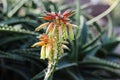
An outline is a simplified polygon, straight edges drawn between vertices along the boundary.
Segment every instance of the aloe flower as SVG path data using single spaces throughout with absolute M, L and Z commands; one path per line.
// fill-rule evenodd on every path
M 38 42 L 32 45 L 32 47 L 38 46 L 42 46 L 41 49 L 41 59 L 46 59 L 47 58 L 51 59 L 52 57 L 53 47 L 56 47 L 52 45 L 56 45 L 52 43 L 56 41 L 55 39 L 50 40 L 52 39 L 48 39 L 50 38 L 46 35 L 44 33 L 40 38 L 40 42 Z M 50 58 L 50 56 L 51 56 L 51 57 Z
M 64 40 L 62 39 L 68 39 L 68 37 L 71 41 L 74 40 L 73 27 L 73 26 L 70 22 L 69 24 L 69 19 L 68 18 L 74 13 L 72 11 L 68 10 L 66 11 L 61 14 L 61 12 L 57 13 L 53 12 L 49 13 L 51 12 L 46 12 L 46 16 L 43 17 L 43 19 L 48 21 L 48 22 L 41 24 L 38 28 L 37 26 L 36 31 L 38 31 L 47 26 L 46 34 L 47 34 L 52 38 L 57 35 L 56 34 L 60 35 L 59 36 L 59 40 L 62 41 Z
M 37 47 L 42 46 L 41 49 L 41 59 L 47 59 L 51 61 L 54 59 L 54 54 L 57 53 L 57 43 L 56 38 L 50 39 L 49 36 L 48 36 L 45 34 L 44 34 L 39 38 L 40 42 L 38 42 L 32 45 L 32 47 L 39 46 Z M 69 49 L 66 45 L 62 44 L 65 42 L 61 43 L 60 50 L 61 48 L 60 52 L 61 51 L 60 53 L 63 53 L 63 48 L 68 49 Z

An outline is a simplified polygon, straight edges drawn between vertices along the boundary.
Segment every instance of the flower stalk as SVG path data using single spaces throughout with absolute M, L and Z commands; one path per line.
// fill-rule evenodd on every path
M 56 59 L 53 63 L 49 62 L 48 65 L 47 72 L 46 72 L 44 80 L 50 80 L 53 75 L 53 73 L 54 73 L 58 62 L 58 58 L 56 58 Z
M 57 53 L 54 54 L 54 60 L 52 62 L 48 62 L 48 66 L 47 71 L 45 75 L 44 80 L 51 80 L 52 77 L 56 69 L 56 68 L 58 61 L 59 55 L 57 55 L 61 53 L 59 53 L 60 51 L 60 47 L 59 36 L 57 34 L 57 40 L 58 38 L 57 42 L 58 40 L 57 45 L 58 46 L 57 49 L 58 50 Z

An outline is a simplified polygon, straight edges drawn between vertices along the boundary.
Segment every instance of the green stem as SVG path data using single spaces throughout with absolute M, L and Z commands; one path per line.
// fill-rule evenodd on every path
M 59 60 L 55 60 L 53 63 L 49 62 L 48 65 L 48 67 L 44 80 L 51 80 L 51 76 L 52 77 L 54 72 L 55 72 L 58 61 Z

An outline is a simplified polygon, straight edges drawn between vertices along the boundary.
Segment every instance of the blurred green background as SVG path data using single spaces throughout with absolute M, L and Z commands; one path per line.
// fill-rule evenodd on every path
M 47 60 L 44 61 L 40 59 L 40 47 L 36 48 L 31 48 L 31 45 L 38 41 L 36 37 L 40 34 L 41 34 L 46 30 L 44 29 L 39 32 L 35 32 L 34 29 L 46 21 L 42 20 L 41 18 L 44 14 L 45 10 L 50 12 L 52 11 L 56 12 L 60 11 L 62 12 L 68 9 L 75 10 L 75 14 L 74 15 L 70 17 L 71 23 L 77 25 L 77 28 L 74 28 L 75 38 L 75 39 L 72 43 L 68 44 L 70 51 L 66 50 L 64 54 L 60 60 L 56 71 L 53 77 L 54 80 L 109 80 L 119 80 L 120 78 L 120 48 L 119 44 L 120 40 L 120 11 L 119 9 L 120 5 L 116 5 L 118 6 L 110 13 L 103 18 L 98 21 L 88 25 L 88 21 L 104 12 L 106 10 L 110 7 L 109 3 L 108 3 L 103 0 L 0 0 L 0 80 L 43 80 L 44 75 L 46 71 L 47 64 Z

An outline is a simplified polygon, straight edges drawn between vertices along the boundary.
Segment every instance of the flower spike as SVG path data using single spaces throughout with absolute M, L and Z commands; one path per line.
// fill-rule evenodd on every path
M 35 31 L 38 31 L 44 28 L 45 27 L 47 27 L 45 34 L 41 35 L 39 38 L 40 41 L 35 43 L 35 44 L 32 45 L 32 47 L 37 47 L 41 46 L 41 49 L 40 58 L 44 60 L 44 59 L 48 59 L 48 67 L 44 80 L 49 80 L 51 75 L 52 75 L 55 69 L 58 62 L 60 55 L 61 57 L 63 52 L 64 54 L 64 49 L 71 50 L 65 45 L 68 44 L 67 39 L 71 40 L 70 41 L 74 40 L 73 25 L 74 24 L 69 23 L 69 18 L 74 12 L 70 10 L 66 10 L 66 11 L 62 13 L 59 10 L 59 13 L 51 12 L 45 12 L 46 15 L 41 18 L 48 21 L 48 22 L 42 24 L 35 29 Z

